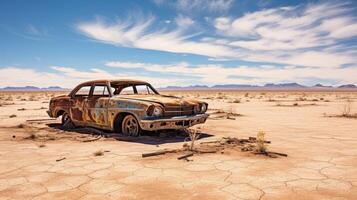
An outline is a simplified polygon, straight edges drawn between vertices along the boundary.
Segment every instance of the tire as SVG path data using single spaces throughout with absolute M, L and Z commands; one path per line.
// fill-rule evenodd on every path
M 121 128 L 122 134 L 126 136 L 137 137 L 139 136 L 141 131 L 139 123 L 137 119 L 132 115 L 126 115 L 123 120 L 121 124 Z
M 68 129 L 74 128 L 74 125 L 68 113 L 64 112 L 61 119 L 62 125 L 63 128 Z

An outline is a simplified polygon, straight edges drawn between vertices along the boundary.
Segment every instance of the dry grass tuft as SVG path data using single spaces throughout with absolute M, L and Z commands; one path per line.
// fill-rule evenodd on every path
M 347 99 L 346 104 L 343 105 L 342 114 L 342 116 L 349 116 L 351 115 L 352 101 L 349 99 Z
M 191 142 L 190 141 L 190 145 L 185 146 L 188 147 L 188 150 L 192 150 L 191 151 L 195 149 L 195 142 L 200 136 L 200 132 L 199 134 L 198 130 L 190 128 L 189 129 L 185 129 L 185 131 L 188 135 Z
M 236 99 L 231 102 L 232 103 L 241 103 L 241 100 L 240 99 Z

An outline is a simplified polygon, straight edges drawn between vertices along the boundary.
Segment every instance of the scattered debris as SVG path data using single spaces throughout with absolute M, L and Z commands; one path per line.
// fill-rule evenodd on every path
M 189 153 L 188 153 L 184 155 L 180 156 L 177 158 L 178 160 L 187 159 L 189 157 L 193 156 L 194 154 L 195 153 L 191 152 Z
M 102 138 L 102 136 L 97 136 L 97 137 L 84 140 L 80 140 L 83 142 L 92 142 L 98 140 Z
M 314 103 L 304 104 L 300 104 L 296 102 L 292 104 L 281 104 L 279 101 L 276 105 L 276 106 L 281 107 L 296 107 L 311 106 L 316 106 L 319 104 Z
M 99 150 L 95 152 L 92 154 L 95 156 L 103 156 L 104 154 L 105 153 L 101 150 Z
M 161 150 L 149 153 L 143 153 L 142 156 L 143 158 L 148 157 L 162 155 L 168 153 L 174 153 L 180 151 L 178 150 L 173 150 L 163 149 L 165 150 Z
M 236 99 L 232 101 L 230 102 L 232 103 L 241 103 L 241 100 L 240 99 Z
M 66 159 L 66 157 L 63 157 L 58 159 L 55 161 L 58 162 Z
M 34 119 L 26 120 L 26 122 L 37 122 L 44 121 L 55 120 L 57 119 L 49 118 L 45 118 L 43 119 Z
M 346 118 L 353 119 L 357 119 L 357 113 L 353 114 L 347 114 L 333 115 L 328 115 L 325 113 L 324 112 L 324 117 L 330 117 L 331 119 L 331 117 Z
M 247 139 L 240 139 L 233 137 L 224 137 L 218 140 L 212 141 L 202 142 L 197 145 L 197 144 L 190 142 L 192 144 L 184 143 L 182 149 L 170 150 L 163 150 L 147 153 L 142 154 L 143 158 L 147 157 L 163 155 L 167 153 L 177 153 L 184 152 L 184 155 L 179 156 L 177 159 L 182 160 L 180 159 L 185 159 L 194 155 L 194 154 L 217 153 L 225 154 L 224 153 L 226 149 L 238 149 L 243 152 L 250 152 L 257 155 L 264 155 L 272 158 L 276 158 L 279 156 L 287 157 L 288 154 L 269 151 L 267 149 L 267 145 L 265 144 L 270 144 L 271 142 L 264 139 L 264 132 L 259 132 L 256 137 L 250 137 Z M 193 136 L 196 131 L 191 131 Z M 197 138 L 193 140 L 195 141 Z
M 237 113 L 236 113 L 232 111 L 226 112 L 222 110 L 217 110 L 214 112 L 210 113 L 210 117 L 208 118 L 213 119 L 227 119 L 234 120 L 237 118 L 235 117 L 240 117 L 244 115 Z

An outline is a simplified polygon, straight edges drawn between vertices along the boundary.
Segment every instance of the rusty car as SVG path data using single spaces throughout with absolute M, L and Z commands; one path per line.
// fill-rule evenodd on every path
M 208 117 L 207 111 L 208 103 L 193 99 L 188 99 L 172 96 L 162 95 L 150 84 L 146 82 L 137 80 L 95 80 L 80 84 L 71 91 L 68 95 L 64 95 L 52 98 L 49 103 L 48 115 L 53 118 L 62 117 L 62 124 L 72 124 L 75 126 L 86 126 L 118 132 L 128 136 L 139 136 L 142 130 L 152 131 L 168 129 L 184 129 L 197 124 L 204 123 Z

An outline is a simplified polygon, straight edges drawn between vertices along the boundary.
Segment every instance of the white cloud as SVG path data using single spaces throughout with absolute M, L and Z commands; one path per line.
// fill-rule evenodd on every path
M 234 1 L 232 0 L 177 0 L 177 1 L 176 5 L 179 10 L 184 11 L 201 10 L 205 10 L 213 12 L 219 12 L 226 11 L 230 9 Z
M 0 67 L 0 87 L 13 86 L 33 86 L 40 87 L 59 86 L 67 88 L 72 88 L 82 82 L 90 80 L 107 79 L 130 79 L 143 80 L 148 82 L 152 84 L 157 87 L 169 85 L 185 85 L 189 84 L 188 80 L 183 78 L 177 77 L 168 79 L 163 77 L 159 77 L 150 75 L 139 75 L 126 73 L 122 73 L 119 69 L 116 73 L 106 71 L 101 69 L 93 69 L 85 70 L 81 71 L 71 67 L 55 66 L 49 68 L 55 71 L 51 72 L 45 72 L 39 71 L 29 68 L 22 68 L 14 67 L 8 66 L 10 67 Z
M 184 62 L 175 64 L 165 65 L 146 63 L 125 62 L 117 61 L 106 62 L 106 66 L 118 68 L 135 69 L 139 70 L 143 69 L 150 72 L 163 73 L 169 73 L 181 76 L 185 76 L 189 75 L 195 77 L 195 82 L 197 83 L 210 85 L 234 83 L 238 84 L 263 84 L 272 82 L 276 83 L 289 81 L 304 82 L 311 79 L 332 81 L 340 84 L 351 83 L 357 83 L 354 74 L 357 74 L 357 68 L 346 68 L 340 69 L 332 68 L 328 69 L 324 68 L 312 68 L 310 67 L 300 68 L 293 66 L 289 66 L 277 68 L 275 65 L 261 65 L 256 67 L 240 66 L 232 67 L 228 68 L 221 65 L 208 64 L 206 65 L 194 65 Z M 233 75 L 239 78 L 232 78 Z M 168 78 L 170 75 L 166 75 Z
M 219 57 L 234 56 L 233 50 L 230 48 L 225 46 L 213 44 L 206 42 L 191 41 L 190 38 L 197 34 L 185 34 L 184 30 L 179 28 L 177 30 L 167 31 L 163 29 L 155 30 L 149 30 L 149 26 L 153 24 L 153 18 L 148 18 L 150 19 L 125 22 L 120 22 L 113 24 L 106 23 L 100 20 L 84 23 L 80 23 L 77 27 L 79 31 L 89 37 L 99 41 L 116 45 L 145 49 L 164 51 L 176 53 L 189 53 L 208 56 L 211 57 Z
M 357 36 L 357 19 L 351 12 L 348 4 L 337 2 L 323 2 L 319 3 L 303 4 L 296 6 L 275 8 L 252 12 L 236 18 L 227 16 L 216 18 L 213 24 L 216 32 L 210 31 L 192 32 L 192 28 L 185 28 L 194 23 L 198 25 L 199 21 L 180 15 L 176 19 L 177 28 L 159 27 L 152 16 L 146 19 L 128 20 L 110 23 L 101 20 L 96 20 L 77 24 L 77 28 L 83 34 L 98 41 L 120 46 L 177 53 L 187 53 L 201 55 L 218 60 L 234 59 L 255 62 L 265 62 L 310 67 L 339 68 L 346 65 L 356 66 L 357 51 L 345 42 Z M 182 0 L 181 5 L 190 7 L 203 2 L 200 1 L 186 1 Z
M 0 69 L 0 85 L 5 87 L 6 86 L 35 86 L 40 87 L 57 86 L 61 86 L 66 87 L 75 85 L 78 81 L 78 80 L 66 77 L 60 74 L 54 73 L 42 72 L 29 68 L 6 67 Z
M 31 24 L 30 23 L 27 27 L 28 32 L 30 35 L 37 36 L 48 36 L 48 31 L 45 29 L 41 29 Z
M 178 27 L 186 28 L 194 24 L 194 22 L 191 18 L 180 15 L 179 16 L 175 18 L 175 21 Z
M 171 85 L 184 86 L 195 84 L 204 84 L 208 85 L 223 84 L 243 84 L 262 85 L 268 83 L 291 82 L 296 82 L 304 84 L 313 82 L 318 83 L 339 85 L 348 83 L 357 84 L 355 77 L 357 73 L 357 68 L 350 67 L 341 69 L 333 68 L 315 68 L 307 67 L 303 68 L 293 66 L 277 67 L 273 65 L 245 66 L 226 67 L 218 64 L 205 64 L 195 65 L 185 62 L 165 65 L 163 64 L 141 63 L 116 61 L 106 62 L 105 66 L 114 68 L 109 71 L 95 68 L 87 70 L 78 70 L 71 67 L 55 66 L 49 68 L 54 71 L 46 72 L 39 71 L 29 68 L 7 67 L 0 68 L 0 84 L 2 87 L 9 86 L 35 86 L 39 87 L 58 86 L 67 88 L 71 88 L 84 81 L 100 79 L 135 79 L 147 81 L 151 83 L 156 87 L 162 87 Z M 125 72 L 121 69 L 131 69 L 134 73 Z M 140 76 L 134 71 L 141 71 Z

